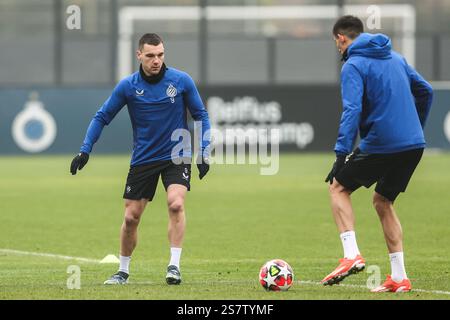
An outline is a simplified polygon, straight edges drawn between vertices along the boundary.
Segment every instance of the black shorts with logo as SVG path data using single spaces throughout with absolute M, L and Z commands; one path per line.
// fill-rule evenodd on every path
M 190 159 L 179 164 L 175 164 L 172 160 L 158 161 L 147 164 L 130 167 L 123 196 L 124 199 L 139 200 L 144 198 L 150 201 L 153 199 L 157 186 L 160 174 L 166 191 L 170 184 L 178 184 L 186 186 L 189 192 L 190 188 L 190 184 L 191 168 Z
M 375 191 L 386 198 L 393 202 L 401 192 L 405 192 L 414 171 L 421 159 L 424 149 L 416 149 L 390 154 L 364 154 L 357 148 L 349 157 L 344 166 L 335 177 L 338 182 L 350 191 L 354 191 L 363 185 L 367 188 L 371 187 L 375 182 L 377 183 Z

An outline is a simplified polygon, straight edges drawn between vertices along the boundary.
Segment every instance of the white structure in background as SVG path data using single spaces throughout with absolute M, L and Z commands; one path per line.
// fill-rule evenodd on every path
M 175 6 L 171 7 L 149 6 L 125 6 L 120 9 L 119 14 L 118 70 L 117 74 L 118 81 L 132 73 L 133 48 L 132 39 L 134 31 L 134 22 L 138 20 L 199 20 L 203 15 L 207 21 L 230 20 L 228 21 L 239 20 L 252 21 L 261 20 L 280 19 L 284 20 L 289 19 L 337 19 L 339 14 L 339 7 L 335 5 L 300 5 L 296 6 L 212 6 L 203 8 L 196 6 Z M 401 36 L 400 45 L 402 54 L 413 67 L 415 63 L 415 46 L 416 12 L 414 6 L 407 4 L 384 4 L 376 6 L 382 18 L 398 18 L 398 26 Z M 352 14 L 364 19 L 370 18 L 374 13 L 368 5 L 348 5 L 343 8 L 345 14 Z
M 444 132 L 449 143 L 450 143 L 450 112 L 448 112 L 445 118 L 444 123 Z
M 34 91 L 30 93 L 29 101 L 26 102 L 24 108 L 15 118 L 12 125 L 12 136 L 16 144 L 22 149 L 27 152 L 34 153 L 40 152 L 45 150 L 51 146 L 55 139 L 57 131 L 55 120 L 49 112 L 44 109 L 43 103 L 39 100 L 39 96 L 37 92 Z M 42 128 L 42 133 L 37 137 L 30 137 L 27 133 L 27 125 L 34 121 L 36 121 Z

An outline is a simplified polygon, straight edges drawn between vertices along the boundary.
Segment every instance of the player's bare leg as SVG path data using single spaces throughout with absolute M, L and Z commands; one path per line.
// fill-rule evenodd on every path
M 399 252 L 403 251 L 402 240 L 403 234 L 401 225 L 399 220 L 394 209 L 393 204 L 390 200 L 375 192 L 373 199 L 373 204 L 380 219 L 389 253 Z
M 168 228 L 168 238 L 170 245 L 171 253 L 171 257 L 167 271 L 166 280 L 168 284 L 177 284 L 181 283 L 180 264 L 180 259 L 185 230 L 186 222 L 184 204 L 187 189 L 185 186 L 178 184 L 171 184 L 167 189 L 167 199 L 169 219 Z
M 119 284 L 123 284 L 127 283 L 129 272 L 129 266 L 132 254 L 137 244 L 137 230 L 140 219 L 148 201 L 147 199 L 133 200 L 125 199 L 125 211 L 123 223 L 121 227 L 120 238 L 121 243 L 120 250 L 120 265 L 119 270 L 116 274 L 112 275 L 110 279 L 107 280 L 103 283 L 108 285 Z
M 354 225 L 355 221 L 350 195 L 351 193 L 347 190 L 333 178 L 333 184 L 330 185 L 329 190 L 331 205 L 333 216 L 339 231 L 341 233 L 348 231 L 354 231 Z
M 181 248 L 183 243 L 186 221 L 185 216 L 184 203 L 187 190 L 185 186 L 178 184 L 171 184 L 167 190 L 167 201 L 169 217 L 168 232 L 168 239 L 171 247 L 176 247 Z
M 136 247 L 137 241 L 137 231 L 140 219 L 148 201 L 147 199 L 133 200 L 125 199 L 125 212 L 124 219 L 123 223 L 121 227 L 121 236 L 120 234 L 121 243 L 120 256 L 131 257 L 132 253 Z
M 354 229 L 355 220 L 350 196 L 351 192 L 346 189 L 334 179 L 334 180 L 329 189 L 332 213 L 336 224 L 339 231 L 344 250 L 344 258 L 339 260 L 339 266 L 331 273 L 324 278 L 321 282 L 325 285 L 331 285 L 336 284 L 343 280 L 348 276 L 359 272 L 363 270 L 365 266 L 365 262 L 360 253 L 356 241 Z
M 411 290 L 411 284 L 406 274 L 403 253 L 403 234 L 401 225 L 394 209 L 393 202 L 376 192 L 375 191 L 373 198 L 373 204 L 381 222 L 386 242 L 388 248 L 391 266 L 391 273 L 383 284 L 377 288 L 374 289 L 373 292 L 407 292 Z

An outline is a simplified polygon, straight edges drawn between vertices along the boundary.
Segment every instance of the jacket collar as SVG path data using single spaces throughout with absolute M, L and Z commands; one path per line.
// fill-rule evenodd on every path
M 140 76 L 147 82 L 151 84 L 155 84 L 159 82 L 164 76 L 167 69 L 166 65 L 163 62 L 163 64 L 160 71 L 157 75 L 154 75 L 150 76 L 146 75 L 142 67 L 142 64 L 140 65 L 139 70 Z

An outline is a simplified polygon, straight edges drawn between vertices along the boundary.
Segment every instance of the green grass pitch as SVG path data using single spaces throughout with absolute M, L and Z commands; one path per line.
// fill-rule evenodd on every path
M 396 203 L 397 212 L 403 225 L 406 267 L 415 291 L 405 294 L 372 294 L 365 286 L 371 274 L 364 272 L 347 278 L 340 286 L 324 287 L 317 283 L 335 268 L 342 253 L 341 243 L 330 211 L 327 186 L 323 181 L 334 160 L 333 154 L 290 154 L 281 156 L 279 174 L 272 176 L 261 176 L 257 165 L 215 165 L 204 181 L 198 180 L 197 169 L 193 168 L 192 190 L 186 199 L 187 227 L 181 263 L 183 282 L 180 286 L 166 286 L 164 277 L 169 255 L 167 235 L 167 214 L 164 190 L 160 182 L 155 200 L 148 205 L 140 225 L 138 245 L 133 255 L 129 285 L 119 287 L 103 286 L 102 282 L 117 270 L 118 266 L 40 256 L 11 254 L 3 249 L 100 259 L 110 253 L 119 254 L 119 230 L 123 215 L 122 193 L 129 163 L 129 156 L 99 156 L 94 153 L 86 167 L 76 176 L 70 176 L 69 167 L 72 156 L 0 157 L 0 299 L 270 299 L 450 299 L 450 196 L 450 154 L 426 154 L 413 177 L 407 193 L 400 196 Z M 379 222 L 371 203 L 372 190 L 361 189 L 353 195 L 358 245 L 369 266 L 374 265 L 380 267 L 382 280 L 390 271 L 387 251 Z M 289 262 L 295 272 L 295 284 L 288 292 L 265 292 L 258 282 L 258 272 L 263 263 L 274 258 L 280 258 Z M 69 265 L 79 265 L 81 272 L 81 289 L 67 289 Z

